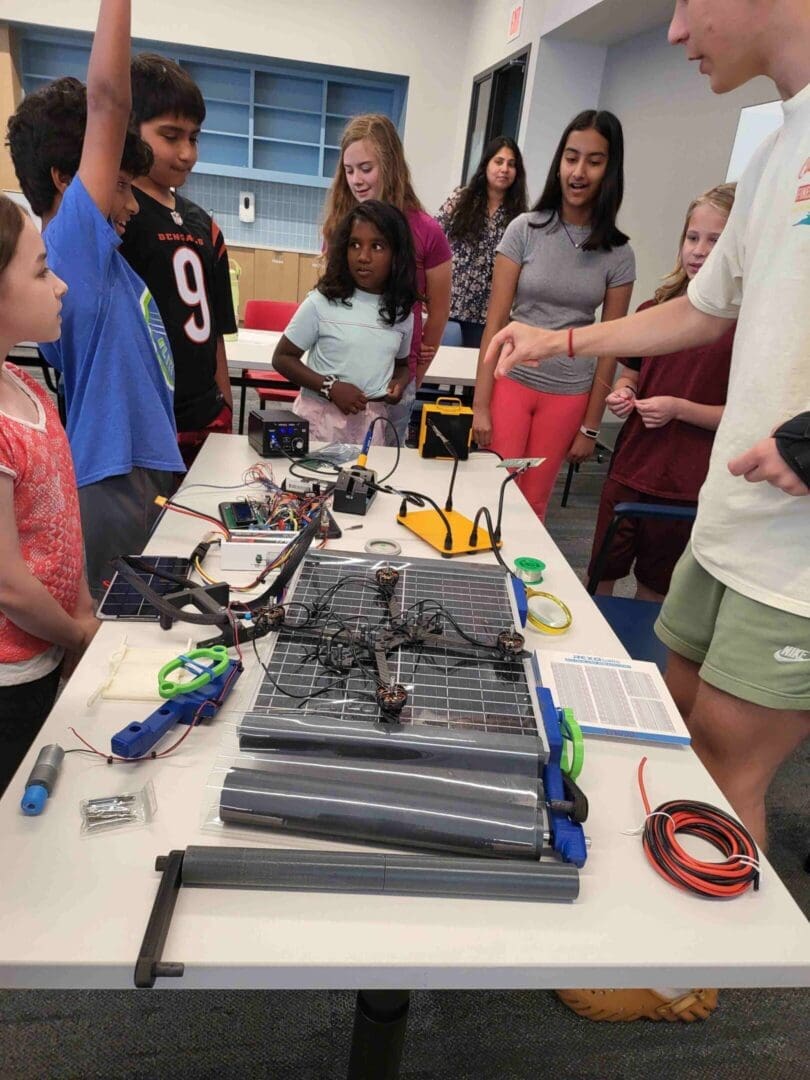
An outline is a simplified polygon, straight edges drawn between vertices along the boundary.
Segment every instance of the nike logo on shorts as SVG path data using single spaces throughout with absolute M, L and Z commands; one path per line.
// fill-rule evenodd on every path
M 810 662 L 810 651 L 793 646 L 784 646 L 774 653 L 774 659 L 778 662 L 784 663 L 799 662 Z

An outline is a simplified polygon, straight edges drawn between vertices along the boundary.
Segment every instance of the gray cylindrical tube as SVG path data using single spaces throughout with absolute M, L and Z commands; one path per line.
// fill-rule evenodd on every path
M 328 766 L 307 769 L 304 762 L 271 763 L 264 771 L 233 768 L 227 773 L 220 797 L 220 816 L 223 821 L 269 826 L 278 830 L 387 844 L 506 858 L 538 858 L 543 846 L 544 819 L 536 795 L 516 788 L 512 795 L 501 785 L 496 796 L 488 787 L 430 775 L 391 776 L 390 781 L 364 777 L 361 769 L 338 770 Z
M 182 876 L 184 885 L 360 892 L 497 899 L 567 901 L 577 899 L 579 888 L 579 874 L 574 866 L 552 862 L 468 859 L 443 856 L 369 854 L 365 853 L 204 847 L 190 846 L 184 856 Z
M 184 885 L 268 888 L 323 889 L 326 881 L 334 891 L 382 892 L 384 887 L 384 869 L 381 855 L 374 853 L 323 852 L 191 846 L 186 849 L 183 861 L 182 880 Z
M 49 794 L 53 791 L 59 771 L 64 758 L 64 749 L 57 744 L 51 744 L 44 747 L 40 751 L 26 784 L 26 788 L 32 785 L 38 785 L 44 788 Z
M 538 789 L 543 784 L 537 778 L 491 772 L 447 768 L 443 769 L 426 769 L 419 764 L 390 762 L 385 760 L 322 759 L 304 754 L 280 753 L 269 756 L 261 755 L 245 761 L 245 770 L 276 777 L 308 779 L 321 784 L 326 792 L 348 795 L 361 788 L 377 787 L 389 798 L 395 793 L 406 802 L 412 799 L 437 795 L 442 799 L 440 806 L 457 801 L 479 805 L 493 803 L 498 807 L 514 803 L 533 808 L 538 800 Z
M 259 713 L 247 713 L 237 729 L 241 751 L 292 752 L 333 760 L 345 759 L 389 761 L 416 764 L 423 768 L 449 768 L 491 771 L 537 777 L 541 774 L 547 755 L 538 737 L 529 735 L 505 735 L 427 725 L 380 724 L 373 721 L 339 719 L 317 714 L 270 716 Z

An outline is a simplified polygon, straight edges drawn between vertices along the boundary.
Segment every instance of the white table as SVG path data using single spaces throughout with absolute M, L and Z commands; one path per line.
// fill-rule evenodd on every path
M 237 340 L 226 340 L 225 344 L 231 383 L 240 387 L 239 431 L 243 431 L 246 387 L 264 385 L 261 378 L 248 378 L 242 373 L 248 370 L 255 372 L 272 371 L 272 355 L 281 337 L 281 332 L 240 328 Z M 451 392 L 454 387 L 462 387 L 462 398 L 468 399 L 475 384 L 478 350 L 452 346 L 440 346 L 425 376 L 424 383 L 428 386 L 448 386 Z
M 257 370 L 272 370 L 272 355 L 281 337 L 281 332 L 256 330 L 240 328 L 237 339 L 225 341 L 229 370 L 234 372 L 249 368 Z M 475 385 L 478 350 L 452 346 L 440 346 L 427 372 L 426 381 L 432 384 L 447 384 L 468 387 Z
M 810 929 L 801 913 L 766 861 L 760 891 L 723 904 L 684 895 L 658 877 L 644 859 L 639 838 L 621 834 L 643 820 L 635 775 L 641 753 L 648 754 L 647 786 L 653 803 L 676 797 L 703 799 L 727 809 L 728 805 L 689 749 L 590 739 L 581 782 L 590 799 L 590 858 L 581 875 L 581 898 L 571 905 L 286 892 L 181 890 L 163 960 L 185 962 L 185 976 L 159 985 L 189 988 L 524 988 L 590 986 L 798 986 L 810 984 Z M 221 744 L 225 716 L 195 730 L 179 752 L 162 761 L 112 767 L 80 753 L 67 756 L 54 795 L 39 818 L 26 818 L 18 811 L 23 782 L 43 744 L 79 745 L 67 729 L 72 724 L 95 746 L 106 747 L 112 734 L 152 710 L 147 704 L 105 702 L 88 709 L 86 702 L 124 633 L 135 645 L 200 637 L 181 623 L 164 635 L 153 625 L 107 623 L 98 634 L 0 805 L 0 828 L 7 871 L 0 901 L 0 986 L 128 988 L 158 881 L 154 857 L 191 844 L 245 843 L 201 831 L 208 781 Z M 623 655 L 623 649 L 514 485 L 509 486 L 504 509 L 505 556 L 535 555 L 547 562 L 546 586 L 569 603 L 576 623 L 566 638 L 549 638 L 528 630 L 528 645 Z M 138 788 L 149 778 L 155 783 L 159 813 L 147 828 L 87 839 L 80 838 L 78 800 Z M 429 556 L 431 550 L 394 522 L 398 499 L 380 494 L 365 519 L 336 514 L 342 527 L 363 523 L 331 546 L 356 551 L 371 537 L 395 537 L 407 555 Z M 234 484 L 255 458 L 244 438 L 211 436 L 186 482 Z M 476 455 L 460 467 L 454 505 L 471 515 L 485 494 L 491 506 L 501 473 L 491 455 Z M 189 518 L 166 513 L 147 551 L 155 554 L 186 554 L 208 527 Z M 443 498 L 450 466 L 405 451 L 395 480 Z M 228 711 L 247 708 L 257 670 L 250 651 L 246 652 L 247 669 L 228 702 Z M 177 499 L 209 511 L 238 493 L 192 488 Z M 369 464 L 383 473 L 393 461 L 393 450 L 373 448 Z M 279 846 L 323 848 L 324 841 L 278 838 Z M 480 555 L 469 561 L 491 563 L 492 555 Z

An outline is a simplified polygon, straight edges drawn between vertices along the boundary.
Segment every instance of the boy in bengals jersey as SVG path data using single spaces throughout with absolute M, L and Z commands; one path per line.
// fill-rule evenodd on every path
M 177 193 L 196 163 L 198 138 L 206 111 L 201 92 L 190 76 L 171 60 L 154 54 L 141 54 L 131 64 L 133 111 L 142 139 L 151 147 L 155 162 L 148 175 L 138 178 L 133 188 L 140 212 L 132 219 L 124 237 L 122 253 L 152 291 L 166 326 L 175 362 L 174 410 L 180 450 L 187 465 L 191 464 L 209 432 L 232 432 L 232 401 L 223 336 L 237 330 L 230 285 L 227 249 L 221 231 L 207 212 Z

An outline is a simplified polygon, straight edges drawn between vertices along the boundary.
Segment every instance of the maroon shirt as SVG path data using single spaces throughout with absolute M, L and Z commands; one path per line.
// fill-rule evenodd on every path
M 646 429 L 635 409 L 624 423 L 611 463 L 610 476 L 617 481 L 642 492 L 662 498 L 695 502 L 707 474 L 715 432 L 674 419 L 662 428 Z M 707 405 L 724 405 L 726 400 L 733 340 L 736 323 L 732 323 L 720 339 L 711 344 L 666 355 L 636 359 L 620 359 L 621 364 L 639 371 L 637 397 L 674 396 Z M 638 312 L 655 305 L 655 300 L 639 305 Z

